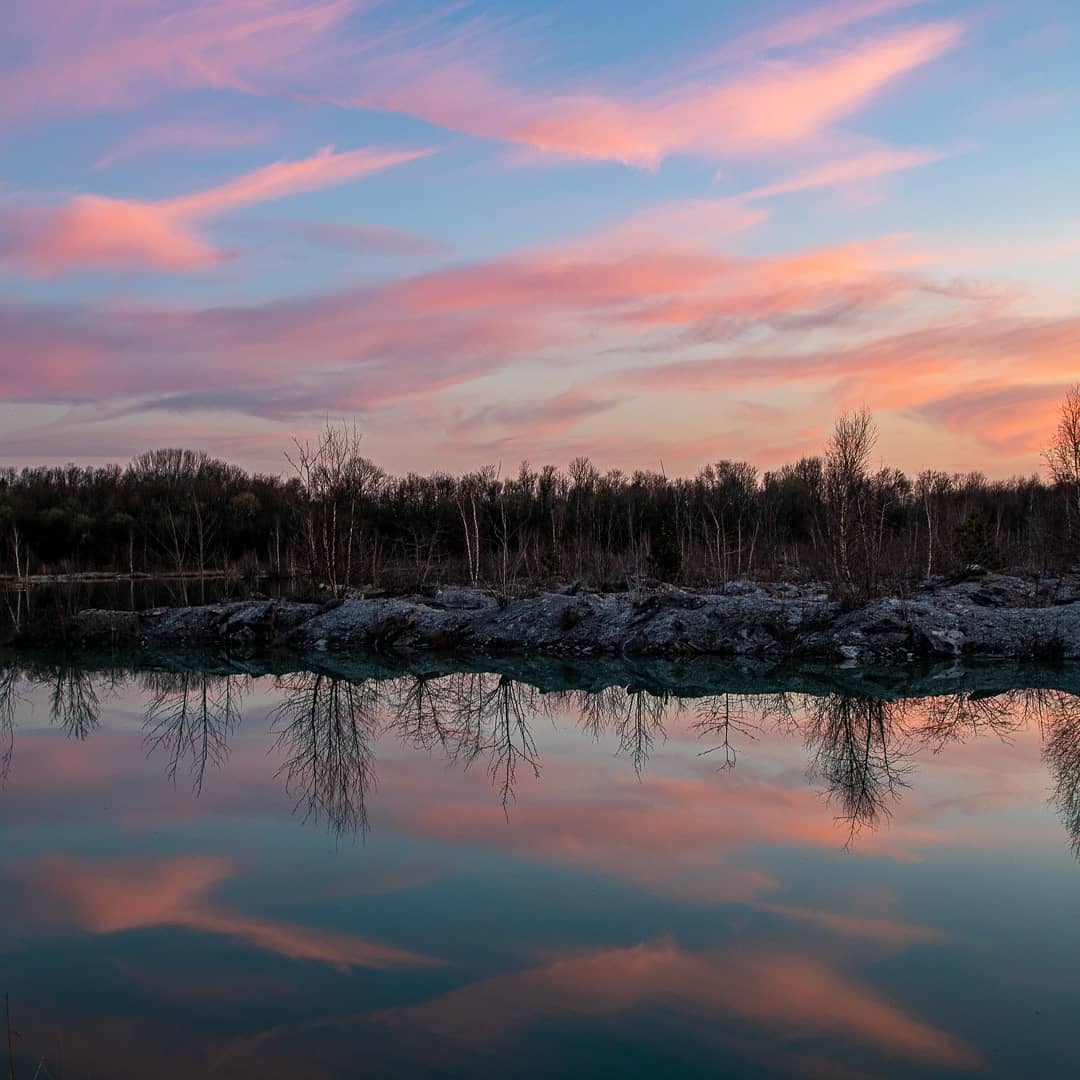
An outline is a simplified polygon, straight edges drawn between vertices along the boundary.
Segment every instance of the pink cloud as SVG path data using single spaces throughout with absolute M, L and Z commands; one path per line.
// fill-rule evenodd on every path
M 0 80 L 0 120 L 17 121 L 44 112 L 131 108 L 165 92 L 207 87 L 250 93 L 264 93 L 271 84 L 282 85 L 310 70 L 320 46 L 356 6 L 351 0 L 220 0 L 193 0 L 189 3 L 158 0 L 13 0 L 13 10 L 5 13 L 7 31 L 22 48 L 23 62 Z
M 1064 380 L 1058 384 L 1014 385 L 976 383 L 956 392 L 926 402 L 915 409 L 915 413 L 931 422 L 942 424 L 953 433 L 977 432 L 980 440 L 996 449 L 1012 454 L 1025 452 L 1035 456 L 1047 443 L 1069 383 Z
M 940 398 L 938 421 L 962 400 L 976 407 L 981 395 L 988 393 L 987 406 L 999 407 L 1010 401 L 1019 410 L 1034 397 L 1042 402 L 1052 395 L 1047 386 L 1029 389 L 1031 378 L 1067 377 L 1080 340 L 1080 320 L 1069 317 L 1011 316 L 994 311 L 997 305 L 972 299 L 972 312 L 965 318 L 954 317 L 910 331 L 874 336 L 813 352 L 793 350 L 786 354 L 746 348 L 706 359 L 646 364 L 620 372 L 619 382 L 653 390 L 709 390 L 749 384 L 772 385 L 810 381 L 830 382 L 856 396 L 864 395 L 874 407 L 893 410 L 928 407 Z M 959 431 L 964 411 L 957 407 L 954 422 Z M 984 425 L 973 424 L 977 435 Z
M 357 105 L 413 114 L 438 125 L 481 137 L 504 139 L 559 156 L 616 161 L 653 169 L 671 154 L 686 153 L 709 157 L 748 154 L 808 140 L 859 110 L 896 78 L 935 59 L 957 45 L 962 32 L 958 23 L 933 23 L 893 33 L 815 61 L 772 61 L 734 78 L 692 81 L 644 98 L 528 91 L 509 85 L 459 59 L 427 54 L 387 63 L 383 79 L 393 89 L 371 88 L 352 99 Z
M 946 155 L 940 151 L 925 149 L 903 149 L 886 147 L 854 156 L 817 165 L 786 180 L 756 188 L 741 196 L 747 200 L 762 199 L 819 188 L 839 186 L 877 178 L 893 173 L 915 168 L 942 160 Z
M 617 396 L 595 396 L 582 387 L 573 387 L 558 395 L 538 401 L 529 401 L 516 405 L 504 404 L 487 406 L 454 422 L 449 431 L 450 436 L 456 440 L 468 439 L 476 442 L 477 433 L 492 429 L 507 429 L 513 433 L 504 440 L 486 446 L 490 448 L 503 442 L 530 441 L 564 433 L 580 422 L 590 419 L 617 407 L 622 399 Z
M 261 249 L 273 252 L 312 248 L 344 253 L 411 257 L 439 254 L 445 250 L 441 245 L 425 236 L 382 225 L 322 222 L 280 219 L 245 219 L 229 223 L 230 233 L 239 233 L 246 241 L 261 245 Z
M 862 245 L 771 260 L 736 258 L 674 240 L 658 250 L 630 245 L 618 229 L 608 250 L 601 236 L 591 245 L 537 250 L 474 265 L 446 269 L 339 294 L 263 306 L 205 309 L 115 308 L 102 312 L 68 309 L 0 308 L 0 391 L 11 400 L 65 401 L 127 399 L 167 408 L 241 408 L 265 416 L 324 411 L 328 404 L 355 409 L 432 392 L 482 377 L 515 361 L 545 359 L 556 349 L 604 350 L 658 328 L 690 332 L 698 321 L 723 315 L 747 327 L 757 319 L 790 315 L 843 301 L 868 304 L 897 288 L 879 269 L 897 257 L 878 245 Z M 199 207 L 236 204 L 233 196 L 199 201 Z M 29 349 L 39 358 L 33 367 L 18 362 Z M 149 350 L 157 359 L 153 366 L 142 361 Z M 305 356 L 305 368 L 296 368 L 296 356 Z
M 481 396 L 440 415 L 445 426 L 426 424 L 433 439 L 449 431 L 462 453 L 514 445 L 527 455 L 578 423 L 656 393 L 689 395 L 766 386 L 780 393 L 817 388 L 821 414 L 807 417 L 797 430 L 825 426 L 835 405 L 864 399 L 874 408 L 920 416 L 919 408 L 954 395 L 971 399 L 980 383 L 1009 398 L 1010 388 L 1068 380 L 1080 341 L 1076 318 L 1023 314 L 1032 298 L 988 285 L 937 279 L 926 270 L 925 256 L 893 238 L 765 257 L 734 255 L 724 240 L 748 221 L 727 199 L 658 207 L 605 230 L 484 261 L 274 304 L 203 307 L 0 305 L 0 394 L 9 401 L 100 406 L 98 418 L 153 412 L 233 411 L 281 420 L 333 411 L 364 412 L 405 402 L 422 403 L 517 364 L 543 366 L 553 381 L 546 401 L 493 404 Z M 134 231 L 157 262 L 204 256 L 187 222 L 338 176 L 339 163 L 290 168 L 286 163 L 200 194 L 153 206 L 148 225 L 135 213 L 103 254 L 96 233 L 71 228 L 52 261 L 127 256 L 121 243 Z M 632 453 L 685 459 L 698 445 L 707 458 L 716 435 L 682 425 L 665 432 L 662 425 Z M 999 449 L 1006 444 L 974 415 L 967 431 Z M 149 225 L 172 222 L 168 207 L 185 228 L 159 236 Z M 769 433 L 743 422 L 751 452 Z M 31 437 L 10 433 L 0 444 L 1 453 Z M 958 408 L 948 426 L 958 432 L 966 414 Z M 468 426 L 484 429 L 466 441 Z
M 231 150 L 259 145 L 267 142 L 271 131 L 264 127 L 231 127 L 210 123 L 196 123 L 182 124 L 164 123 L 155 125 L 122 141 L 101 157 L 93 166 L 95 171 L 105 170 L 120 161 L 150 153 L 172 150 L 189 151 L 194 148 Z
M 241 207 L 340 184 L 424 156 L 431 151 L 368 148 L 336 153 L 329 146 L 308 159 L 277 162 L 201 192 L 147 203 L 82 194 L 59 208 L 38 207 L 0 221 L 0 250 L 12 261 L 27 265 L 37 273 L 52 274 L 88 267 L 150 268 L 164 270 L 191 270 L 220 260 L 224 254 L 194 233 L 195 225 Z
M 832 0 L 760 28 L 746 32 L 726 44 L 708 58 L 713 62 L 744 58 L 748 54 L 765 53 L 803 44 L 893 12 L 922 5 L 926 0 Z
M 619 89 L 597 91 L 565 86 L 519 84 L 504 72 L 519 68 L 526 44 L 510 41 L 481 16 L 462 17 L 453 10 L 427 20 L 385 19 L 350 0 L 264 0 L 257 4 L 198 2 L 178 8 L 165 0 L 136 5 L 96 0 L 78 4 L 57 0 L 42 6 L 19 0 L 14 26 L 29 59 L 0 85 L 8 120 L 47 110 L 127 107 L 163 93 L 209 87 L 256 95 L 272 94 L 408 114 L 454 131 L 516 143 L 538 153 L 654 167 L 674 153 L 710 157 L 751 154 L 809 140 L 854 114 L 900 77 L 932 61 L 958 45 L 962 30 L 956 22 L 935 22 L 879 32 L 867 40 L 796 59 L 768 57 L 776 49 L 802 45 L 911 5 L 901 0 L 871 0 L 853 5 L 830 4 L 756 30 L 684 64 L 660 89 L 637 95 Z M 743 70 L 731 73 L 733 59 Z

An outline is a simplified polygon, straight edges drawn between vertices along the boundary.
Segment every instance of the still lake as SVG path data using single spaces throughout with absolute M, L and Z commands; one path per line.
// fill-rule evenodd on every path
M 0 662 L 0 991 L 9 994 L 16 1077 L 220 1077 L 1068 1077 L 1080 1074 L 1080 863 L 1080 672 L 1070 668 L 875 672 L 742 669 L 697 661 L 683 665 L 563 664 L 537 661 L 405 671 L 385 664 L 270 673 L 258 665 L 163 657 L 100 664 L 8 653 Z

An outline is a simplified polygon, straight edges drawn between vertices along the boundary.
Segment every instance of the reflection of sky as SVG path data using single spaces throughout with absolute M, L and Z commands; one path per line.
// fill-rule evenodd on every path
M 720 1061 L 733 1076 L 1062 1075 L 1079 1060 L 1072 1041 L 1079 876 L 1053 806 L 1038 727 L 917 752 L 890 818 L 853 836 L 808 770 L 802 735 L 764 727 L 740 739 L 736 768 L 718 771 L 713 737 L 694 731 L 695 711 L 669 715 L 639 776 L 612 730 L 592 738 L 565 704 L 533 721 L 541 776 L 519 765 L 514 799 L 503 812 L 500 781 L 480 759 L 464 770 L 387 732 L 377 739 L 367 838 L 338 837 L 305 815 L 277 772 L 286 752 L 267 735 L 276 692 L 262 679 L 244 699 L 243 718 L 195 799 L 185 762 L 171 785 L 162 745 L 147 754 L 141 693 L 130 685 L 111 696 L 98 678 L 102 723 L 81 742 L 49 724 L 49 688 L 34 686 L 17 706 L 14 762 L 2 796 L 6 925 L 0 930 L 0 953 L 27 1064 L 62 1038 L 66 1061 L 92 1064 L 111 1075 L 346 1076 L 361 1057 L 373 1075 L 669 1074 L 714 1076 Z

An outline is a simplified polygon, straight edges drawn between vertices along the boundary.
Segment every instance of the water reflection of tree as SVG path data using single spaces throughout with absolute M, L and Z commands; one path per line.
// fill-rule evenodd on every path
M 142 680 L 142 688 L 151 696 L 144 715 L 145 743 L 148 755 L 160 750 L 167 756 L 167 776 L 174 783 L 181 765 L 187 763 L 191 772 L 193 789 L 197 796 L 201 793 L 208 765 L 219 769 L 228 758 L 228 740 L 240 723 L 242 702 L 251 681 L 246 677 L 215 675 L 198 672 L 147 673 Z
M 994 735 L 1007 742 L 1027 724 L 1027 717 L 1025 711 L 1017 708 L 1015 698 L 1010 694 L 984 694 L 959 692 L 919 700 L 921 719 L 910 723 L 909 731 L 914 738 L 932 744 L 936 752 L 949 743 L 961 742 L 969 738 Z
M 69 737 L 82 741 L 99 726 L 100 701 L 94 683 L 94 673 L 74 665 L 65 664 L 55 668 L 49 677 L 50 691 L 50 721 L 63 728 Z
M 391 726 L 405 742 L 428 751 L 439 748 L 452 757 L 457 744 L 456 735 L 451 719 L 454 699 L 453 680 L 447 677 L 423 674 L 396 682 L 391 699 Z
M 516 797 L 515 790 L 518 768 L 523 764 L 538 777 L 540 773 L 540 760 L 531 724 L 532 718 L 548 713 L 547 703 L 535 687 L 515 681 L 507 676 L 469 673 L 452 679 L 452 722 L 457 746 L 452 756 L 462 759 L 468 765 L 486 757 L 492 781 L 499 786 L 504 810 Z
M 15 712 L 17 703 L 20 698 L 19 688 L 22 674 L 13 666 L 0 668 L 0 786 L 6 781 L 13 761 L 14 744 Z
M 373 681 L 355 683 L 321 674 L 305 673 L 283 678 L 278 684 L 285 694 L 271 712 L 272 729 L 277 735 L 275 747 L 285 750 L 286 757 L 277 775 L 286 777 L 286 790 L 297 796 L 296 808 L 305 807 L 305 819 L 324 816 L 335 833 L 367 832 L 367 797 L 375 784 L 374 755 L 370 742 L 378 727 L 378 711 L 382 702 L 379 686 Z
M 490 735 L 486 745 L 477 743 L 477 754 L 487 752 L 489 756 L 489 770 L 493 780 L 500 784 L 503 808 L 507 808 L 510 801 L 515 799 L 515 784 L 518 765 L 525 764 L 537 778 L 540 773 L 540 760 L 529 720 L 547 710 L 536 689 L 503 676 L 482 689 L 479 709 L 476 714 L 479 732 L 486 721 L 490 722 Z
M 580 717 L 581 726 L 597 741 L 622 718 L 627 708 L 629 694 L 622 686 L 609 686 L 595 691 L 571 691 L 560 695 L 559 699 L 562 704 L 578 713 Z
M 636 774 L 640 777 L 657 739 L 664 741 L 667 737 L 665 721 L 669 712 L 682 712 L 683 702 L 672 694 L 654 694 L 644 690 L 628 692 L 625 710 L 617 722 L 615 730 L 619 741 L 617 753 L 630 756 Z
M 637 774 L 641 775 L 656 742 L 666 740 L 666 722 L 671 715 L 681 713 L 686 703 L 675 694 L 666 691 L 658 693 L 641 688 L 626 689 L 617 685 L 594 691 L 574 691 L 557 696 L 560 703 L 578 713 L 581 727 L 597 741 L 610 730 L 618 740 L 617 753 L 629 756 Z
M 735 736 L 755 740 L 769 718 L 789 715 L 790 710 L 785 700 L 773 702 L 773 698 L 783 699 L 785 695 L 752 695 L 725 693 L 702 698 L 697 704 L 693 728 L 701 740 L 709 740 L 714 744 L 701 751 L 700 756 L 721 755 L 720 769 L 734 768 L 737 758 Z
M 518 771 L 523 765 L 539 777 L 540 759 L 533 732 L 533 720 L 550 714 L 549 701 L 537 688 L 502 675 L 465 672 L 436 677 L 419 676 L 409 681 L 391 704 L 391 726 L 406 740 L 425 749 L 441 748 L 449 760 L 468 767 L 479 760 L 486 760 L 493 781 L 499 787 L 504 810 L 514 801 Z
M 892 803 L 907 785 L 905 777 L 911 766 L 906 759 L 910 748 L 902 725 L 908 702 L 843 694 L 832 694 L 808 699 L 805 732 L 806 745 L 812 754 L 809 770 L 811 776 L 825 781 L 830 799 L 839 803 L 841 819 L 849 824 L 849 845 L 861 828 L 874 826 L 880 818 L 890 816 Z
M 1080 697 L 1059 691 L 1042 691 L 1024 695 L 1024 707 L 1038 719 L 1043 735 L 1043 753 L 1051 775 L 1053 800 L 1056 804 L 1067 833 L 1070 846 L 1075 856 L 1080 859 Z

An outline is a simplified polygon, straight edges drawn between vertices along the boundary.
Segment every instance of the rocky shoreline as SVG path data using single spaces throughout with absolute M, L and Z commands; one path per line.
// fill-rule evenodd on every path
M 283 650 L 326 653 L 369 652 L 407 656 L 416 654 L 671 657 L 698 655 L 868 663 L 968 657 L 1031 660 L 1080 659 L 1080 576 L 1041 581 L 981 573 L 959 582 L 931 582 L 906 597 L 885 597 L 854 604 L 832 600 L 823 586 L 766 586 L 742 581 L 722 594 L 667 588 L 620 593 L 592 593 L 574 587 L 501 602 L 491 591 L 463 588 L 447 589 L 432 597 L 352 597 L 323 604 L 262 600 L 136 612 L 85 610 L 72 616 L 64 632 L 66 644 L 80 648 L 131 647 L 147 649 L 202 648 L 247 653 Z

